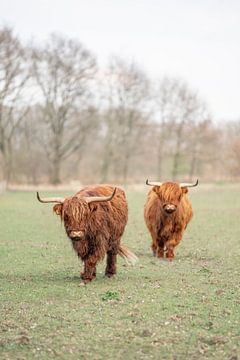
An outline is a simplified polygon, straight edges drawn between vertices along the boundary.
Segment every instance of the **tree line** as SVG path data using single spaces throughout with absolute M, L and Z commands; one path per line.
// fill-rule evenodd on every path
M 197 176 L 210 181 L 216 179 L 231 180 L 237 179 L 240 174 L 240 120 L 232 121 L 214 122 L 205 100 L 182 79 L 167 77 L 153 80 L 136 64 L 116 56 L 111 58 L 107 67 L 99 68 L 95 55 L 76 39 L 72 39 L 54 34 L 42 45 L 24 45 L 10 27 L 0 28 L 0 181 L 34 184 L 45 183 L 55 184 L 76 180 L 83 182 L 104 182 L 135 183 L 144 181 L 146 177 L 154 179 L 191 180 Z

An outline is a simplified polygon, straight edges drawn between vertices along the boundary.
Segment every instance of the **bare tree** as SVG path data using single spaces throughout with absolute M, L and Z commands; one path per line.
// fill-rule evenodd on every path
M 221 124 L 213 124 L 206 105 L 192 89 L 182 80 L 171 78 L 165 78 L 154 88 L 146 75 L 136 64 L 114 57 L 106 71 L 100 70 L 98 78 L 101 89 L 96 86 L 96 62 L 94 56 L 90 53 L 77 41 L 53 35 L 44 46 L 30 49 L 23 46 L 10 28 L 1 28 L 0 33 L 0 164 L 4 179 L 31 183 L 48 182 L 50 173 L 52 183 L 73 179 L 78 180 L 81 173 L 81 181 L 111 181 L 126 182 L 143 180 L 146 176 L 156 176 L 160 180 L 167 176 L 176 179 L 181 174 L 190 179 L 201 173 L 209 181 L 218 174 L 221 178 L 240 177 L 240 162 L 239 121 Z M 30 94 L 36 98 L 29 102 Z M 96 153 L 100 160 L 96 162 Z M 32 57 L 29 62 L 29 53 Z
M 149 81 L 144 73 L 133 63 L 128 63 L 116 57 L 112 59 L 107 76 L 108 81 L 107 88 L 107 109 L 104 120 L 105 142 L 105 148 L 102 169 L 103 181 L 107 176 L 109 167 L 112 165 L 113 171 L 117 179 L 126 182 L 129 172 L 129 168 L 132 158 L 138 153 L 141 137 L 144 133 L 144 125 L 149 114 L 149 109 L 147 105 L 149 98 Z
M 56 184 L 60 182 L 60 170 L 62 162 L 74 153 L 81 150 L 82 147 L 89 130 L 93 125 L 86 113 L 90 106 L 90 81 L 95 73 L 96 67 L 95 57 L 88 51 L 76 40 L 62 38 L 56 35 L 52 35 L 49 41 L 43 49 L 34 49 L 33 54 L 33 73 L 40 91 L 42 99 L 41 104 L 42 120 L 46 125 L 47 131 L 42 139 L 52 170 L 52 183 Z
M 15 182 L 26 182 L 32 184 L 37 184 L 42 181 L 46 181 L 50 170 L 49 167 L 46 167 L 46 154 L 44 150 L 41 145 L 41 139 L 38 137 L 40 132 L 44 138 L 44 131 L 46 130 L 41 121 L 40 115 L 41 111 L 40 106 L 36 105 L 34 106 L 30 106 L 27 114 L 25 118 L 21 123 L 16 133 L 14 144 L 14 153 L 13 174 Z
M 211 169 L 217 168 L 217 164 L 219 161 L 219 150 L 221 137 L 221 133 L 219 129 L 214 126 L 211 120 L 206 118 L 203 113 L 202 118 L 203 120 L 196 123 L 190 123 L 187 130 L 186 137 L 186 158 L 189 159 L 189 169 L 188 173 L 189 181 L 193 180 L 194 176 L 198 175 L 204 172 L 208 165 L 209 165 Z
M 165 148 L 172 152 L 172 179 L 175 180 L 179 173 L 181 161 L 187 141 L 186 135 L 189 126 L 194 123 L 205 120 L 209 116 L 204 103 L 199 98 L 196 92 L 189 88 L 187 84 L 179 79 L 171 78 L 164 78 L 160 87 L 158 100 L 160 117 L 160 133 L 158 153 L 158 175 L 162 173 L 161 166 L 165 150 Z
M 23 101 L 25 86 L 29 76 L 27 57 L 27 53 L 16 36 L 15 36 L 10 28 L 4 28 L 0 30 L 0 150 L 3 160 L 3 176 L 7 183 L 10 179 L 12 167 L 13 137 L 21 122 L 24 118 L 29 108 L 25 106 Z
M 231 176 L 234 178 L 240 178 L 240 120 L 239 120 L 229 122 L 224 125 L 222 130 L 223 136 L 223 141 L 222 148 L 224 151 L 223 157 L 222 166 L 224 170 L 223 176 L 227 177 Z
M 173 129 L 172 122 L 173 124 L 172 111 L 172 98 L 174 91 L 175 86 L 174 82 L 167 78 L 163 78 L 157 85 L 153 94 L 153 98 L 155 105 L 156 122 L 155 127 L 155 134 L 157 138 L 157 142 L 156 146 L 157 152 L 157 179 L 162 179 L 164 174 L 163 167 L 165 160 L 169 153 L 171 141 L 171 133 Z

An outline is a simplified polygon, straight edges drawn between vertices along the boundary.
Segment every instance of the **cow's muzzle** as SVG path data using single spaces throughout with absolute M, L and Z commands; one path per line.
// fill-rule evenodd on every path
M 163 206 L 164 210 L 167 214 L 170 214 L 176 211 L 176 206 L 172 204 L 167 204 Z
M 71 239 L 71 240 L 76 241 L 77 241 L 81 240 L 84 236 L 84 231 L 70 231 L 69 236 Z

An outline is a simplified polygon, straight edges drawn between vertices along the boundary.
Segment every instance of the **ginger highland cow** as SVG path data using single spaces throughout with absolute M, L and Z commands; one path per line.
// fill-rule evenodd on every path
M 168 259 L 171 260 L 175 257 L 174 250 L 176 246 L 180 243 L 183 233 L 187 226 L 193 215 L 192 207 L 187 196 L 188 188 L 198 185 L 198 180 L 195 184 L 183 183 L 180 184 L 172 182 L 159 183 L 157 182 L 148 182 L 147 179 L 146 184 L 154 187 L 149 191 L 144 210 L 144 215 L 145 221 L 152 238 L 152 246 L 153 255 L 159 258 L 163 258 L 165 254 Z

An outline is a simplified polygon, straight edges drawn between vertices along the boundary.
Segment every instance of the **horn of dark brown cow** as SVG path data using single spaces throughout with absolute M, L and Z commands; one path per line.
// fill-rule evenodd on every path
M 194 184 L 188 183 L 181 183 L 179 184 L 181 188 L 182 187 L 194 187 L 198 185 L 198 178 Z
M 40 202 L 45 203 L 63 203 L 65 199 L 65 198 L 56 197 L 48 198 L 40 198 L 40 196 L 38 192 L 37 193 L 37 198 Z
M 94 196 L 89 197 L 85 197 L 83 198 L 87 203 L 98 202 L 110 201 L 114 196 L 116 192 L 116 188 L 115 187 L 113 193 L 109 196 L 100 196 L 92 197 Z
M 153 186 L 160 186 L 164 183 L 160 182 L 149 182 L 147 178 L 146 183 L 146 185 Z

